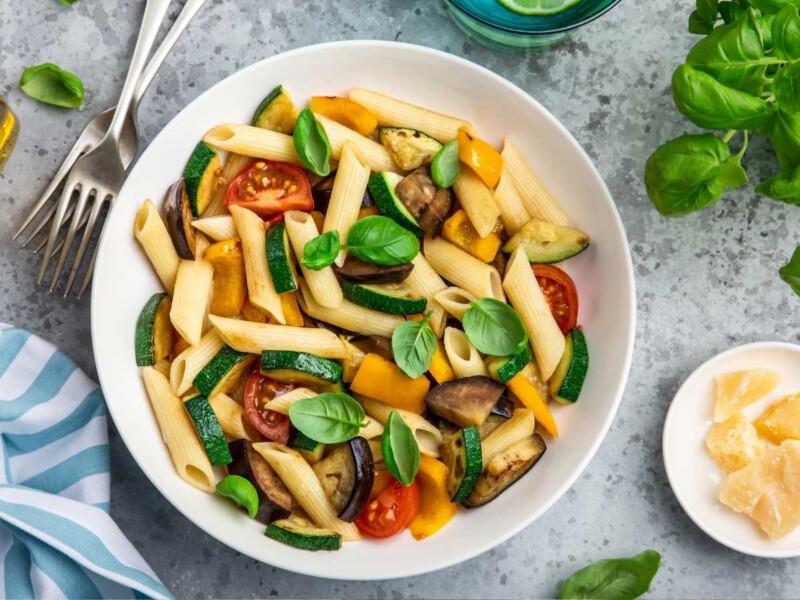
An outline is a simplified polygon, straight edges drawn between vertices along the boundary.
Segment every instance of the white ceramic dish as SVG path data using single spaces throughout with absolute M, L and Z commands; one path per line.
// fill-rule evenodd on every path
M 723 473 L 706 452 L 704 440 L 712 421 L 713 407 L 714 379 L 717 374 L 744 369 L 771 368 L 783 373 L 783 381 L 773 392 L 744 411 L 749 418 L 754 419 L 770 404 L 783 396 L 800 391 L 800 346 L 782 342 L 760 342 L 737 347 L 717 355 L 698 368 L 682 385 L 672 402 L 666 418 L 663 435 L 663 454 L 668 479 L 677 498 L 688 515 L 707 534 L 722 544 L 742 553 L 769 558 L 786 558 L 800 556 L 800 529 L 779 540 L 770 540 L 750 518 L 735 512 L 718 501 L 719 486 Z
M 124 442 L 146 475 L 178 510 L 211 535 L 246 555 L 285 569 L 328 578 L 365 580 L 410 576 L 446 567 L 480 554 L 512 536 L 545 512 L 576 480 L 598 448 L 616 412 L 629 371 L 635 325 L 635 302 L 632 266 L 624 230 L 608 190 L 584 151 L 554 117 L 518 88 L 488 70 L 447 54 L 406 44 L 355 41 L 311 46 L 267 59 L 230 76 L 190 104 L 155 139 L 133 169 L 103 232 L 92 292 L 92 332 L 97 369 L 110 411 Z M 471 120 L 489 141 L 498 145 L 510 135 L 576 223 L 594 238 L 591 248 L 569 263 L 581 294 L 580 316 L 593 356 L 582 399 L 575 407 L 554 407 L 563 438 L 553 442 L 535 469 L 490 505 L 458 515 L 441 533 L 417 543 L 407 533 L 383 542 L 371 541 L 347 544 L 336 554 L 302 552 L 264 538 L 262 525 L 248 519 L 228 502 L 191 488 L 177 477 L 149 406 L 134 359 L 134 323 L 143 304 L 160 286 L 132 233 L 135 212 L 146 197 L 160 202 L 168 186 L 180 177 L 186 157 L 208 129 L 223 122 L 248 122 L 265 92 L 283 83 L 298 102 L 304 103 L 312 95 L 333 95 L 363 85 Z

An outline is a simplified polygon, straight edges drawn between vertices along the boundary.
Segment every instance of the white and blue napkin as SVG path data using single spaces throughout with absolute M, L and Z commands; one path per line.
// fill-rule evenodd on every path
M 100 389 L 66 356 L 51 344 L 23 330 L 0 324 L 0 598 L 172 598 L 171 594 L 109 516 L 110 482 L 106 409 Z

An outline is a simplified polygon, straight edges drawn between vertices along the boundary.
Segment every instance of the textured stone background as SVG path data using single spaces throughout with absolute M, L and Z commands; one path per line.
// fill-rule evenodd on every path
M 740 555 L 714 542 L 694 526 L 678 505 L 666 481 L 660 448 L 663 417 L 679 384 L 699 363 L 730 346 L 761 339 L 796 340 L 798 323 L 792 314 L 800 302 L 775 274 L 800 239 L 799 210 L 754 196 L 751 187 L 728 195 L 718 206 L 687 219 L 666 221 L 651 208 L 640 180 L 645 158 L 659 142 L 688 128 L 670 102 L 669 77 L 693 41 L 684 28 L 691 0 L 629 0 L 561 46 L 539 53 L 505 55 L 484 48 L 462 35 L 439 0 L 359 0 L 279 2 L 240 0 L 212 0 L 199 14 L 163 68 L 140 111 L 144 147 L 180 109 L 214 83 L 242 67 L 274 53 L 318 42 L 362 38 L 393 39 L 438 48 L 480 63 L 521 86 L 553 112 L 586 148 L 608 183 L 627 228 L 637 277 L 639 322 L 633 369 L 622 406 L 607 438 L 584 475 L 556 506 L 518 536 L 487 554 L 446 571 L 408 579 L 375 583 L 341 583 L 294 575 L 245 558 L 205 535 L 173 509 L 146 479 L 112 431 L 112 510 L 121 527 L 175 594 L 182 597 L 252 597 L 503 598 L 555 596 L 561 579 L 592 560 L 655 548 L 664 554 L 664 565 L 652 588 L 652 597 L 799 597 L 798 561 L 761 560 Z M 29 328 L 61 346 L 93 376 L 88 305 L 49 296 L 33 286 L 38 260 L 9 238 L 26 209 L 45 184 L 91 114 L 115 102 L 135 39 L 143 2 L 136 0 L 82 0 L 70 9 L 53 0 L 0 1 L 0 89 L 20 115 L 24 127 L 19 145 L 0 182 L 0 320 Z M 23 67 L 51 60 L 81 75 L 89 92 L 83 111 L 64 111 L 36 103 L 19 93 L 17 82 Z M 766 144 L 756 140 L 745 160 L 752 176 L 761 180 L 775 167 Z

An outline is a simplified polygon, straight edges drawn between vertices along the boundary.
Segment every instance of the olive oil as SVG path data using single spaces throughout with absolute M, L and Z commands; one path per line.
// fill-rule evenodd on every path
M 0 170 L 1 172 L 13 149 L 19 133 L 19 125 L 16 117 L 2 97 L 0 97 Z

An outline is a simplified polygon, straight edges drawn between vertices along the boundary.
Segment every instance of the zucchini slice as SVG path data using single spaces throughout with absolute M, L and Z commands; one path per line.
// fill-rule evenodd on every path
M 299 111 L 282 85 L 278 85 L 264 98 L 255 111 L 252 122 L 253 126 L 286 134 L 291 133 L 294 129 Z
M 169 315 L 172 302 L 166 293 L 156 293 L 145 304 L 137 320 L 135 331 L 135 354 L 137 367 L 152 366 L 169 355 L 173 344 L 173 331 Z
M 381 213 L 413 233 L 418 237 L 422 237 L 424 233 L 418 222 L 405 206 L 395 193 L 395 189 L 398 183 L 403 180 L 402 176 L 394 173 L 386 172 L 378 172 L 371 176 L 368 183 L 368 189 Z
M 265 531 L 265 535 L 274 540 L 299 549 L 313 551 L 327 551 L 340 550 L 342 543 L 341 535 L 331 530 L 317 528 L 310 522 L 297 516 L 293 516 L 288 519 L 278 520 L 268 525 Z
M 261 356 L 261 374 L 278 381 L 318 385 L 335 384 L 340 381 L 342 372 L 341 365 L 333 361 L 313 354 L 301 352 L 264 350 Z
M 185 400 L 184 405 L 191 419 L 203 447 L 212 465 L 217 466 L 226 465 L 232 462 L 232 457 L 226 439 L 219 422 L 206 396 L 199 394 Z
M 282 221 L 269 227 L 266 234 L 266 255 L 271 279 L 277 293 L 282 294 L 296 290 L 297 286 L 291 262 L 288 238 L 285 227 L 285 223 Z
M 506 357 L 494 357 L 487 361 L 487 367 L 493 378 L 503 383 L 507 382 L 524 369 L 527 364 L 532 360 L 532 354 L 529 346 L 527 344 L 524 349 L 516 354 Z
M 225 345 L 200 371 L 195 377 L 192 383 L 197 390 L 208 397 L 231 391 L 236 387 L 242 374 L 249 368 L 254 359 L 253 355 L 237 351 Z
M 441 452 L 442 460 L 448 468 L 447 489 L 453 503 L 460 503 L 467 499 L 471 493 L 481 473 L 482 465 L 481 438 L 478 427 L 472 426 L 461 430 L 449 437 L 446 443 L 442 445 Z
M 588 371 L 589 363 L 588 347 L 583 333 L 578 329 L 573 329 L 566 335 L 566 345 L 564 354 L 549 382 L 549 388 L 556 401 L 562 404 L 571 404 L 577 401 L 581 392 Z
M 398 166 L 403 170 L 408 171 L 416 169 L 422 165 L 430 163 L 443 146 L 440 142 L 424 133 L 410 128 L 392 127 L 382 127 L 379 131 L 380 140 Z
M 399 315 L 419 314 L 425 311 L 427 304 L 427 298 L 412 298 L 408 289 L 401 284 L 357 284 L 342 278 L 341 286 L 345 298 L 358 305 L 388 314 Z
M 216 190 L 218 178 L 221 172 L 220 159 L 216 151 L 204 142 L 200 142 L 195 148 L 186 165 L 183 174 L 185 185 L 193 215 L 196 217 L 200 217 L 212 199 Z
M 310 438 L 298 430 L 290 439 L 288 446 L 298 451 L 308 463 L 312 465 L 317 463 L 322 459 L 325 448 L 325 445 Z
M 585 250 L 590 245 L 590 236 L 577 229 L 557 225 L 537 219 L 532 219 L 517 232 L 503 247 L 503 251 L 510 254 L 519 246 L 524 247 L 529 263 L 542 264 L 557 263 L 577 255 Z

